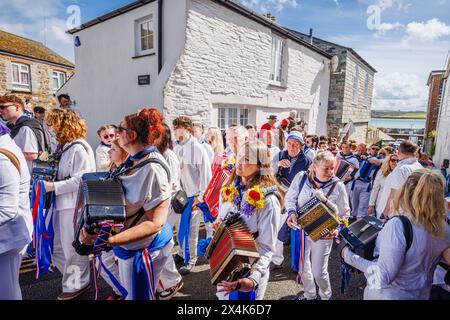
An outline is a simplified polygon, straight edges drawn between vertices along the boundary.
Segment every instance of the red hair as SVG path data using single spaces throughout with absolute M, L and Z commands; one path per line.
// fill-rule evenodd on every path
M 138 137 L 137 140 L 144 144 L 154 144 L 157 139 L 164 135 L 166 130 L 164 126 L 163 117 L 162 113 L 158 109 L 154 108 L 144 108 L 134 114 L 129 115 L 125 117 L 125 121 L 128 128 L 136 132 Z

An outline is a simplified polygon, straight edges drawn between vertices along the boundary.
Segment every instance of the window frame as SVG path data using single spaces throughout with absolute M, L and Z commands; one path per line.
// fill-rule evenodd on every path
M 245 126 L 249 123 L 249 116 L 250 112 L 247 107 L 242 107 L 230 105 L 231 106 L 221 106 L 217 107 L 218 111 L 217 115 L 218 125 L 219 129 L 224 132 L 229 128 L 231 124 L 235 124 Z M 235 112 L 235 115 L 231 115 L 230 111 Z
M 364 92 L 364 98 L 363 105 L 367 108 L 369 105 L 369 89 L 370 77 L 369 73 L 366 73 L 365 85 Z
M 31 92 L 32 88 L 31 71 L 31 67 L 30 65 L 18 62 L 11 62 L 11 81 L 13 90 L 18 91 L 22 91 Z M 28 84 L 23 83 L 22 80 L 22 74 L 27 74 L 27 76 Z M 18 81 L 15 81 L 14 76 L 14 67 L 18 67 L 17 68 Z M 27 72 L 21 71 L 22 67 L 26 68 Z
M 65 84 L 67 80 L 67 76 L 66 72 L 61 71 L 57 70 L 52 70 L 52 90 L 55 92 L 56 92 Z M 57 88 L 54 87 L 54 82 L 53 82 L 56 78 L 57 79 L 59 87 Z M 62 83 L 60 83 L 61 78 L 60 77 L 62 74 L 64 79 Z M 56 72 L 56 76 L 55 74 Z
M 353 86 L 352 103 L 353 105 L 357 105 L 358 104 L 359 92 L 359 82 L 360 72 L 359 65 L 356 65 L 355 69 L 355 73 L 353 79 Z
M 273 85 L 279 86 L 283 86 L 285 83 L 285 63 L 286 59 L 287 43 L 285 39 L 272 33 L 271 56 L 271 62 L 269 79 L 269 83 Z M 279 75 L 279 81 L 278 77 Z
M 141 56 L 156 53 L 156 42 L 155 21 L 153 13 L 146 16 L 135 21 L 135 42 L 136 56 Z M 149 49 L 143 49 L 142 42 L 145 37 L 148 37 L 148 42 L 150 39 L 152 40 L 151 45 L 149 42 Z M 148 27 L 151 34 L 143 35 L 143 30 L 141 25 L 148 24 Z

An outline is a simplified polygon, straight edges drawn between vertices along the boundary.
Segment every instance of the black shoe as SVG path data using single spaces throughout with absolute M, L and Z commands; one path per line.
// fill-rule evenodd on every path
M 174 254 L 173 257 L 175 264 L 177 268 L 181 268 L 184 264 L 184 258 L 183 258 L 177 254 Z
M 310 299 L 308 299 L 304 296 L 304 292 L 300 292 L 293 300 L 303 301 L 307 301 Z
M 281 265 L 279 265 L 272 263 L 270 265 L 270 271 L 275 271 L 283 269 L 283 266 Z
M 186 266 L 182 266 L 179 270 L 180 275 L 182 275 L 182 276 L 190 274 L 190 273 L 192 270 L 194 266 L 194 264 L 190 264 L 190 263 Z

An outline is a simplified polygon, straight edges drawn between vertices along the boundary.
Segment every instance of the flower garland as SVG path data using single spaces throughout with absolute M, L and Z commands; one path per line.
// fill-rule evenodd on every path
M 222 166 L 223 169 L 226 169 L 230 171 L 233 171 L 234 167 L 235 169 L 236 161 L 235 157 L 231 157 L 223 161 Z
M 252 216 L 257 209 L 263 209 L 265 202 L 265 195 L 262 189 L 259 185 L 255 185 L 247 191 L 244 203 L 242 203 L 241 195 L 237 187 L 233 186 L 224 186 L 222 189 L 222 196 L 224 201 L 231 203 L 239 207 L 240 203 L 241 205 L 241 213 L 249 217 Z

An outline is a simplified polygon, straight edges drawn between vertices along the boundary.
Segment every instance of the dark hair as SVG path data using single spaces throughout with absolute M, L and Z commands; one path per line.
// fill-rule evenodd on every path
M 254 126 L 251 124 L 248 124 L 244 127 L 248 130 L 249 129 L 254 129 Z
M 126 116 L 125 119 L 128 128 L 136 132 L 138 141 L 144 144 L 154 144 L 156 140 L 160 138 L 165 133 L 165 129 L 163 125 L 163 115 L 158 109 L 154 108 L 144 108 L 136 113 Z
M 319 142 L 319 139 L 317 135 L 307 135 L 306 138 L 311 138 L 312 142 L 314 147 L 317 147 Z
M 193 128 L 193 123 L 190 117 L 186 116 L 181 116 L 176 118 L 175 118 L 172 123 L 174 127 L 181 127 L 185 129 L 192 130 Z
M 319 140 L 322 141 L 326 141 L 324 142 L 328 141 L 328 138 L 325 136 L 320 136 Z
M 57 96 L 58 101 L 61 102 L 61 99 L 64 98 L 70 101 L 71 100 L 69 95 L 67 94 L 61 94 Z
M 113 124 L 108 124 L 110 125 L 103 125 L 97 130 L 97 134 L 100 138 L 100 135 L 102 131 L 112 129 L 117 130 L 117 126 Z
M 403 154 L 410 155 L 415 155 L 418 149 L 418 146 L 411 141 L 409 140 L 405 140 L 405 141 L 401 143 L 398 149 L 399 152 Z
M 168 149 L 173 150 L 173 143 L 172 136 L 170 128 L 167 124 L 163 123 L 163 127 L 165 128 L 165 131 L 157 141 L 155 141 L 155 145 L 158 149 L 161 154 L 162 154 Z

